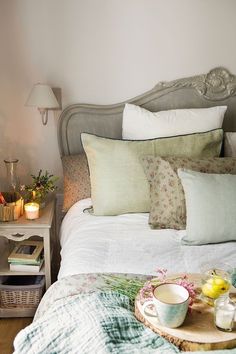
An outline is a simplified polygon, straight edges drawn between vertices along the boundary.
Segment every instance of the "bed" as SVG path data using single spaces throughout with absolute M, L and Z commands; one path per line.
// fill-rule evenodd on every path
M 157 84 L 152 90 L 125 103 L 105 106 L 78 104 L 67 107 L 61 114 L 58 127 L 58 140 L 63 162 L 67 157 L 81 156 L 86 151 L 89 165 L 92 194 L 92 200 L 88 190 L 78 201 L 72 190 L 72 198 L 61 227 L 60 238 L 62 260 L 57 282 L 52 285 L 43 298 L 31 325 L 19 333 L 15 340 L 15 353 L 158 353 L 179 353 L 179 349 L 137 322 L 132 313 L 132 307 L 125 295 L 114 291 L 112 277 L 122 276 L 125 284 L 133 279 L 143 282 L 156 273 L 157 269 L 165 268 L 176 273 L 200 272 L 201 264 L 206 261 L 213 262 L 219 259 L 226 259 L 231 266 L 235 268 L 236 239 L 233 232 L 229 239 L 195 243 L 182 242 L 188 235 L 190 228 L 186 230 L 182 226 L 159 228 L 150 228 L 150 213 L 146 211 L 147 206 L 138 201 L 138 187 L 135 191 L 137 198 L 130 213 L 130 201 L 125 204 L 126 194 L 123 195 L 123 184 L 118 196 L 114 193 L 114 199 L 119 197 L 124 206 L 121 212 L 114 212 L 117 206 L 116 199 L 111 208 L 107 204 L 110 196 L 104 196 L 104 183 L 109 186 L 112 195 L 115 186 L 111 182 L 111 175 L 107 180 L 103 173 L 107 166 L 102 165 L 101 177 L 95 189 L 95 181 L 98 175 L 94 163 L 101 148 L 101 154 L 109 152 L 108 166 L 114 160 L 119 163 L 116 153 L 120 148 L 120 139 L 124 138 L 124 126 L 122 122 L 124 110 L 136 106 L 151 112 L 185 109 L 193 109 L 227 106 L 223 122 L 223 129 L 226 133 L 224 150 L 226 155 L 232 156 L 234 149 L 234 131 L 236 131 L 236 77 L 223 68 L 215 68 L 207 74 Z M 125 137 L 129 152 L 131 143 L 139 151 L 146 148 L 149 156 L 152 148 L 157 150 L 155 137 L 144 137 L 145 144 L 140 147 L 139 139 Z M 189 152 L 199 157 L 199 152 L 194 150 L 200 138 L 206 141 L 205 133 L 200 129 L 192 134 L 195 143 L 189 145 Z M 188 143 L 185 138 L 189 133 L 184 131 L 184 135 L 175 134 L 177 140 L 184 136 L 182 155 L 167 161 L 173 164 L 180 158 L 186 160 L 185 154 L 188 149 Z M 210 133 L 210 149 L 212 149 L 213 134 L 217 146 L 220 134 L 218 127 L 213 127 Z M 233 157 L 228 163 L 226 172 L 234 174 L 234 166 L 235 162 Z M 206 153 L 202 163 L 208 159 L 215 158 Z M 130 176 L 126 177 L 125 183 L 134 181 Z M 164 135 L 158 139 L 162 144 L 165 139 Z M 197 179 L 204 170 L 195 174 Z M 231 349 L 229 353 L 236 353 L 236 349 Z M 147 157 L 142 157 L 147 165 Z M 178 223 L 182 220 L 179 215 Z

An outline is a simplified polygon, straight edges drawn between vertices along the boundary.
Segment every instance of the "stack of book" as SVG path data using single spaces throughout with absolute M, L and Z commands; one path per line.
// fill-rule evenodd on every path
M 43 252 L 43 241 L 32 241 L 28 240 L 24 241 L 18 242 L 9 256 L 8 259 L 9 266 L 11 271 L 37 272 L 39 272 L 42 266 L 44 261 Z

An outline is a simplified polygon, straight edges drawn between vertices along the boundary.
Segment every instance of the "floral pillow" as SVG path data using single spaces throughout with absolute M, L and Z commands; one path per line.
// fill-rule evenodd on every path
M 91 196 L 90 179 L 88 165 L 86 155 L 83 153 L 77 155 L 65 156 L 62 157 L 62 161 L 64 176 L 64 192 L 63 211 L 67 211 L 73 204 L 82 199 L 87 198 Z
M 186 229 L 186 211 L 184 191 L 179 177 L 177 173 L 177 168 L 182 168 L 195 171 L 208 173 L 227 174 L 236 174 L 236 158 L 210 158 L 202 159 L 184 158 L 170 157 L 162 158 L 158 156 L 146 156 L 142 158 L 142 163 L 150 185 L 150 193 L 151 205 L 149 217 L 149 223 L 152 228 L 159 229 L 163 228 L 180 229 Z

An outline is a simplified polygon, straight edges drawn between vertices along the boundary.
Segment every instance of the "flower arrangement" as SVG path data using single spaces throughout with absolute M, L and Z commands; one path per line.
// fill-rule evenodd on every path
M 31 174 L 31 176 L 33 180 L 32 184 L 22 186 L 22 190 L 24 190 L 28 193 L 27 198 L 28 199 L 32 199 L 40 203 L 42 203 L 45 199 L 46 195 L 51 192 L 54 192 L 57 188 L 58 187 L 54 184 L 58 179 L 58 177 L 54 176 L 47 171 L 43 174 L 42 169 L 40 169 L 38 175 L 35 175 Z
M 189 307 L 191 308 L 192 305 L 196 296 L 195 286 L 193 282 L 189 281 L 187 275 L 180 276 L 176 277 L 167 277 L 167 269 L 157 269 L 156 271 L 158 275 L 157 277 L 150 276 L 147 281 L 143 281 L 138 278 L 127 279 L 121 276 L 105 276 L 105 279 L 108 286 L 112 291 L 116 291 L 128 297 L 132 306 L 134 306 L 135 298 L 139 292 L 140 300 L 142 304 L 147 301 L 152 300 L 152 293 L 155 287 L 160 284 L 169 282 L 178 284 L 186 288 L 189 293 L 190 299 Z
M 190 299 L 189 305 L 190 309 L 192 305 L 196 296 L 196 294 L 195 287 L 193 282 L 189 281 L 187 275 L 184 275 L 176 277 L 167 277 L 167 270 L 165 269 L 157 269 L 156 272 L 160 275 L 146 282 L 140 291 L 140 300 L 143 304 L 146 301 L 152 300 L 152 293 L 154 288 L 158 285 L 164 283 L 169 283 L 169 282 L 177 284 L 183 286 L 188 291 Z

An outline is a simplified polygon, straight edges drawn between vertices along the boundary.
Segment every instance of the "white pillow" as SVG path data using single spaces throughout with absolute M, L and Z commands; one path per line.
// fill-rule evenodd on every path
M 222 127 L 222 125 L 227 106 L 219 106 L 207 108 L 179 109 L 155 112 L 153 113 L 141 107 L 131 104 L 126 104 L 123 112 L 122 135 L 123 140 L 124 139 L 138 140 L 189 134 L 208 131 Z
M 224 135 L 224 156 L 229 157 L 236 157 L 236 132 L 226 132 Z

